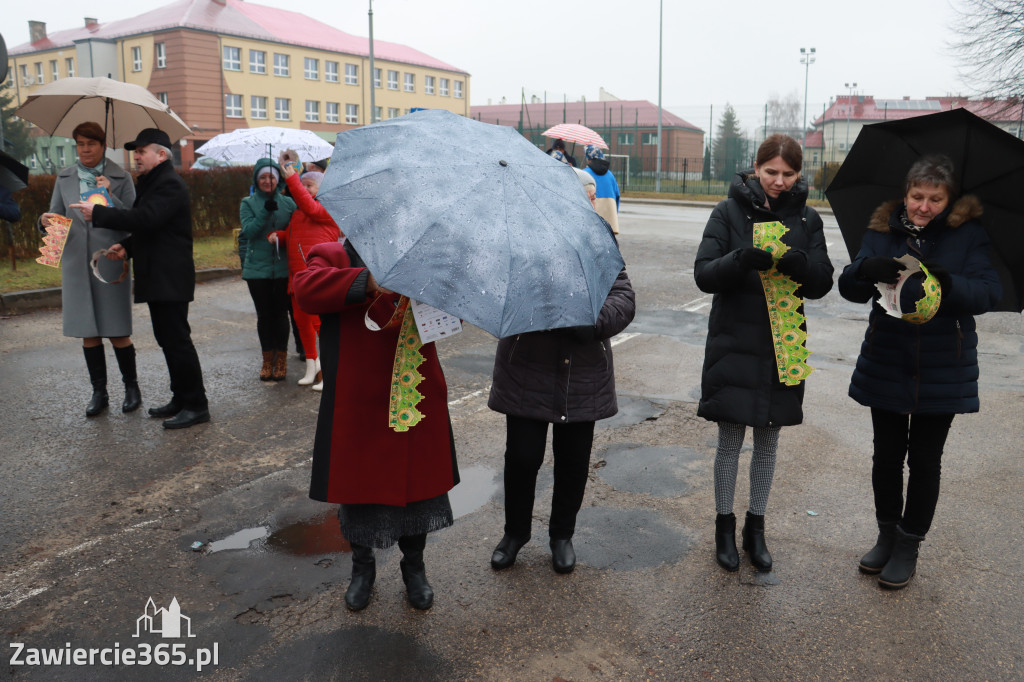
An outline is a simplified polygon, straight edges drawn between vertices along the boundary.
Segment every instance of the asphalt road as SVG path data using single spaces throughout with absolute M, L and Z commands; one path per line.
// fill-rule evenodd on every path
M 710 299 L 694 287 L 691 265 L 708 208 L 623 203 L 621 243 L 638 299 L 637 321 L 614 341 L 621 414 L 598 425 L 590 479 L 575 541 L 580 563 L 568 577 L 552 571 L 545 533 L 552 477 L 549 457 L 541 473 L 533 539 L 510 571 L 492 572 L 488 558 L 501 533 L 503 418 L 485 407 L 495 340 L 474 328 L 440 346 L 464 483 L 451 494 L 458 518 L 454 527 L 432 535 L 426 551 L 428 574 L 438 596 L 431 612 L 419 613 L 405 604 L 396 549 L 379 554 L 377 586 L 369 608 L 354 615 L 343 606 L 350 562 L 330 506 L 307 500 L 310 454 L 319 395 L 296 385 L 302 366 L 293 359 L 287 383 L 261 383 L 254 312 L 243 282 L 231 278 L 199 285 L 191 319 L 211 401 L 212 423 L 169 433 L 144 412 L 83 417 L 90 390 L 78 341 L 60 336 L 60 311 L 40 311 L 0 319 L 0 627 L 10 676 L 37 680 L 188 679 L 198 676 L 213 679 L 357 680 L 1024 679 L 1024 568 L 1016 539 L 1024 526 L 1021 488 L 1024 447 L 1024 324 L 1018 314 L 981 317 L 982 412 L 954 420 L 944 463 L 942 498 L 913 583 L 901 592 L 886 592 L 856 570 L 857 559 L 875 540 L 869 478 L 869 414 L 845 393 L 867 319 L 867 307 L 846 303 L 835 293 L 807 306 L 812 351 L 804 425 L 783 429 L 766 530 L 776 570 L 758 575 L 745 560 L 739 573 L 727 574 L 714 563 L 712 469 L 715 427 L 694 415 Z M 144 408 L 167 400 L 166 373 L 144 306 L 136 306 L 136 335 Z M 155 609 L 170 609 L 175 598 L 186 621 L 179 639 L 145 632 Z M 94 649 L 93 665 L 30 665 L 43 657 Z M 825 219 L 837 271 L 847 262 L 839 232 Z M 736 512 L 745 510 L 747 474 L 741 465 Z M 138 665 L 148 654 L 186 663 Z M 121 389 L 112 381 L 111 404 L 120 405 Z

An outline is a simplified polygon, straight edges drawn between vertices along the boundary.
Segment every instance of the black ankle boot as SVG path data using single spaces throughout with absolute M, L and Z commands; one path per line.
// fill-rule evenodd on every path
M 105 354 L 103 344 L 93 347 L 83 347 L 83 350 L 93 389 L 93 393 L 86 409 L 86 416 L 91 417 L 100 414 L 110 404 L 106 388 L 107 380 Z
M 731 572 L 737 571 L 739 567 L 739 558 L 735 538 L 736 516 L 732 513 L 727 514 L 718 514 L 716 518 L 716 531 L 715 535 L 716 551 L 716 560 L 722 567 Z
M 863 573 L 872 575 L 880 573 L 889 560 L 896 541 L 896 535 L 897 521 L 878 521 L 879 534 L 875 545 L 860 559 L 859 570 Z
M 352 571 L 350 584 L 345 594 L 345 604 L 351 610 L 356 611 L 361 610 L 368 605 L 375 580 L 375 559 L 372 547 L 352 544 Z
M 400 562 L 401 573 L 406 586 L 408 602 L 416 609 L 425 610 L 431 608 L 435 594 L 427 580 L 423 558 L 423 549 L 425 545 L 426 534 L 416 536 L 402 537 L 399 541 L 399 546 L 403 554 L 403 558 Z
M 919 547 L 924 537 L 907 533 L 897 525 L 896 530 L 896 538 L 890 558 L 881 571 L 878 578 L 880 586 L 889 589 L 901 589 L 907 585 L 915 574 Z
M 753 565 L 760 571 L 768 572 L 772 570 L 772 558 L 766 546 L 764 534 L 764 515 L 752 515 L 748 510 L 742 533 L 742 547 L 748 554 Z

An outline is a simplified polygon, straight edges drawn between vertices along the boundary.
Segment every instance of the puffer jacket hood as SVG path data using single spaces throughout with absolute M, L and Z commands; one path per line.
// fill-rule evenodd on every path
M 939 215 L 922 231 L 927 232 L 945 226 L 954 229 L 959 227 L 965 223 L 982 215 L 983 207 L 979 199 L 973 195 L 965 195 L 956 201 L 950 208 Z M 900 227 L 900 216 L 905 208 L 903 200 L 894 200 L 882 204 L 873 212 L 867 229 L 882 233 L 888 233 Z
M 608 172 L 611 163 L 606 159 L 602 158 L 600 159 L 590 159 L 588 162 L 588 166 L 599 176 L 603 175 Z
M 258 195 L 264 199 L 268 199 L 280 195 L 285 184 L 283 175 L 280 166 L 270 158 L 261 158 L 256 163 L 253 170 L 252 181 L 254 194 Z M 278 175 L 278 181 L 272 193 L 266 193 L 259 190 L 257 179 L 260 171 L 269 166 L 274 168 Z

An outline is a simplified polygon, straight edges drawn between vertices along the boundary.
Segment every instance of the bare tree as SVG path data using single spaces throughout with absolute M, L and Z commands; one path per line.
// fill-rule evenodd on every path
M 795 89 L 784 97 L 779 97 L 778 93 L 772 93 L 767 103 L 767 117 L 769 131 L 793 132 L 802 130 L 802 104 L 798 93 Z
M 955 0 L 954 6 L 959 19 L 953 28 L 959 37 L 952 45 L 961 62 L 960 73 L 965 82 L 972 83 L 977 96 L 1019 101 L 1024 92 L 1024 0 Z

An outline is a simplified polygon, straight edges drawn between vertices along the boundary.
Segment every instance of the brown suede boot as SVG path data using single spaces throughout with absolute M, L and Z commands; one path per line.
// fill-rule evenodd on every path
M 272 376 L 273 381 L 280 381 L 286 379 L 287 369 L 287 351 L 276 351 L 274 354 Z
M 270 381 L 272 377 L 274 355 L 274 351 L 263 351 L 262 355 L 263 357 L 263 363 L 259 375 L 260 381 Z

